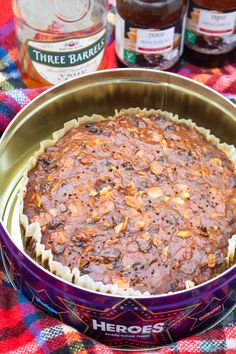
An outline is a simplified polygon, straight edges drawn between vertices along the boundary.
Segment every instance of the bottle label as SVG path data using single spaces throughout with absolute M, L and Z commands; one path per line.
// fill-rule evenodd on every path
M 185 37 L 185 44 L 189 47 L 200 53 L 211 54 L 222 54 L 231 51 L 236 45 L 236 11 L 226 11 L 210 10 L 199 6 L 192 1 L 191 0 L 188 12 Z
M 57 84 L 80 75 L 96 71 L 101 63 L 104 54 L 105 44 L 105 28 L 103 30 L 91 36 L 80 38 L 68 38 L 62 41 L 49 42 L 45 42 L 30 40 L 28 42 L 28 53 L 34 68 L 43 79 L 52 84 Z
M 120 60 L 128 66 L 153 68 L 158 69 L 165 70 L 173 66 L 179 59 L 182 53 L 183 47 L 183 19 L 175 23 L 174 26 L 157 29 L 145 29 L 127 22 L 117 12 L 116 27 L 116 51 Z

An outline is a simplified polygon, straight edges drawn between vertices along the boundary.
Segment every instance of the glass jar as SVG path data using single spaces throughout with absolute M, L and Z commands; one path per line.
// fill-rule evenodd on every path
M 184 20 L 186 12 L 186 0 L 117 0 L 116 37 L 116 51 L 118 58 L 125 66 L 132 67 L 150 68 L 164 70 L 170 69 L 178 62 L 183 52 L 184 40 Z
M 221 66 L 232 60 L 233 56 L 232 52 L 236 47 L 236 0 L 190 0 L 186 26 L 185 41 L 186 48 L 185 53 L 187 60 L 197 65 L 203 66 L 214 67 Z
M 20 60 L 20 67 L 23 79 L 27 86 L 32 87 L 42 87 L 60 83 L 71 78 L 103 68 L 104 64 L 105 39 L 107 12 L 107 0 L 13 0 L 13 7 Z

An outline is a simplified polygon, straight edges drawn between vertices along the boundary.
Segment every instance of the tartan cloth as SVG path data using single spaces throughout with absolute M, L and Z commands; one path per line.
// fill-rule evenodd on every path
M 2 264 L 0 261 L 0 353 L 23 354 L 59 353 L 104 354 L 118 354 L 122 351 L 114 351 L 81 334 L 76 330 L 64 324 L 33 306 L 21 293 L 16 293 L 9 283 L 3 270 Z M 10 0 L 0 0 L 0 129 L 0 133 L 4 131 L 17 112 L 44 90 L 26 88 L 21 79 L 17 64 L 18 57 L 11 9 Z M 152 351 L 152 353 L 164 354 L 173 353 L 223 353 L 232 354 L 236 353 L 236 309 L 220 324 L 213 329 L 201 335 L 185 339 L 159 350 Z M 203 69 L 183 62 L 179 71 L 180 74 L 194 79 L 211 87 L 232 99 L 236 99 L 236 62 L 223 68 Z M 117 67 L 114 49 L 114 7 L 110 7 L 109 20 L 108 43 L 106 56 L 108 69 Z

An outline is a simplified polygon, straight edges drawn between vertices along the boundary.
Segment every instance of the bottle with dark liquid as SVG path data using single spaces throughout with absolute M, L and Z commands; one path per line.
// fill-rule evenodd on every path
M 167 70 L 173 67 L 179 60 L 182 54 L 184 45 L 184 21 L 186 13 L 186 0 L 117 0 L 116 44 L 116 51 L 119 61 L 128 67 L 133 67 L 150 68 L 162 70 Z
M 232 61 L 236 50 L 236 0 L 190 0 L 186 25 L 185 42 L 185 55 L 188 61 L 200 66 L 218 67 Z

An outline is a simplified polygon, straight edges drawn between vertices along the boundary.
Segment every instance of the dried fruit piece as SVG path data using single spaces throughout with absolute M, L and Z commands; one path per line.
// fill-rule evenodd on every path
M 193 234 L 194 233 L 190 230 L 181 230 L 183 231 L 179 231 L 177 234 L 178 237 L 185 238 L 191 237 Z
M 158 198 L 162 196 L 163 196 L 163 192 L 161 188 L 159 187 L 151 187 L 153 188 L 149 188 L 147 191 L 148 196 L 150 196 L 152 198 Z
M 61 225 L 61 222 L 60 217 L 56 217 L 52 218 L 48 224 L 48 229 L 52 230 L 56 230 L 59 225 Z
M 208 267 L 213 268 L 215 267 L 216 263 L 216 256 L 213 254 L 209 254 L 208 257 L 208 262 L 207 260 L 208 266 Z
M 151 171 L 151 172 L 157 176 L 159 176 L 161 173 L 162 175 L 162 173 L 164 169 L 162 165 L 156 161 L 155 161 L 153 162 L 152 163 L 150 167 Z

